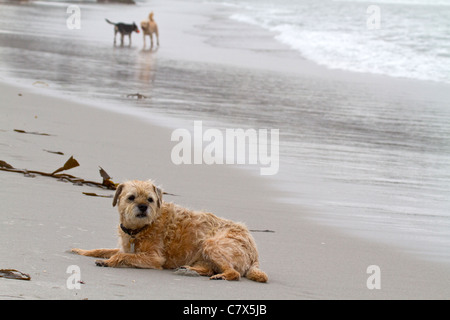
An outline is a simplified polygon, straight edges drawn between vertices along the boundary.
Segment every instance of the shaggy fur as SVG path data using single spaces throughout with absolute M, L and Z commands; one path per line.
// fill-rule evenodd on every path
M 107 259 L 95 261 L 98 266 L 113 267 L 128 267 L 162 269 L 172 269 L 179 268 L 215 279 L 239 280 L 242 275 L 257 282 L 267 282 L 268 278 L 266 274 L 259 269 L 258 254 L 255 242 L 245 225 L 221 218 L 206 212 L 192 211 L 172 203 L 168 203 L 161 201 L 163 192 L 150 181 L 135 181 L 126 182 L 118 186 L 113 202 L 114 207 L 117 203 L 120 216 L 119 237 L 120 249 L 96 249 L 92 250 L 72 249 L 75 253 L 87 256 L 97 257 Z
M 158 47 L 159 45 L 159 38 L 158 27 L 156 23 L 153 18 L 154 14 L 152 11 L 149 15 L 149 19 L 141 22 L 141 27 L 143 31 L 144 48 L 145 50 L 146 42 L 146 36 L 150 36 L 151 44 L 150 48 L 153 48 L 153 34 L 155 34 L 157 45 Z

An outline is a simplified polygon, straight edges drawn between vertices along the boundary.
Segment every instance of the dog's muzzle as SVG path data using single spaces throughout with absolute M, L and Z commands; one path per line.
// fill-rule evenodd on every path
M 140 214 L 139 212 L 136 216 L 140 218 L 146 217 L 147 216 L 147 212 L 148 206 L 146 205 L 138 205 L 138 210 L 139 208 Z

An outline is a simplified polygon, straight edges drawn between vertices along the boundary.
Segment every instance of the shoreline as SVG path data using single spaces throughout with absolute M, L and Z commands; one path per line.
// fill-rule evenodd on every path
M 221 165 L 230 170 L 236 170 L 244 174 L 265 180 L 264 183 L 274 183 L 273 192 L 277 194 L 275 201 L 282 205 L 307 208 L 313 213 L 308 213 L 305 218 L 312 222 L 330 228 L 335 229 L 339 232 L 355 238 L 360 239 L 394 248 L 396 250 L 407 253 L 417 259 L 446 264 L 450 262 L 447 255 L 443 255 L 441 249 L 430 248 L 428 243 L 423 243 L 422 237 L 417 241 L 418 245 L 409 245 L 405 239 L 408 239 L 408 235 L 397 236 L 394 231 L 385 231 L 381 234 L 376 225 L 371 229 L 360 222 L 356 222 L 347 217 L 342 222 L 339 218 L 335 217 L 323 206 L 310 205 L 315 198 L 307 200 L 294 198 L 299 192 L 293 193 L 288 189 L 289 182 L 285 186 L 277 175 L 261 178 L 259 172 L 264 166 L 258 165 L 237 165 L 235 161 L 233 165 Z M 194 137 L 193 126 L 195 120 L 191 121 L 163 114 L 159 112 L 153 113 L 148 110 L 140 108 L 139 104 L 127 103 L 126 107 L 121 106 L 120 102 L 108 103 L 108 101 L 94 100 L 84 97 L 80 101 L 84 104 L 105 112 L 133 118 L 146 125 L 161 127 L 172 132 L 174 129 L 181 128 L 189 130 Z M 64 92 L 59 91 L 58 88 L 36 87 L 22 79 L 18 80 L 9 79 L 21 87 L 39 95 L 43 94 L 70 102 L 76 102 L 76 96 L 68 95 Z M 438 92 L 439 87 L 429 82 L 425 89 Z M 209 120 L 206 128 L 213 128 L 218 122 Z M 301 185 L 301 192 L 308 192 L 310 185 Z M 7 84 L 8 80 L 0 78 L 0 82 Z M 178 142 L 170 142 L 170 134 L 168 140 L 173 146 Z M 272 72 L 263 69 L 262 72 Z M 376 80 L 374 85 L 380 85 Z M 398 80 L 393 78 L 393 83 Z M 423 82 L 416 80 L 411 82 Z M 170 151 L 166 152 L 170 157 Z M 212 167 L 210 164 L 205 167 Z M 383 88 L 386 84 L 381 84 Z
M 20 87 L 5 78 L 0 90 L 9 104 L 5 106 L 6 117 L 1 123 L 0 134 L 7 138 L 0 144 L 2 159 L 19 168 L 35 169 L 52 172 L 73 154 L 82 166 L 67 172 L 86 179 L 99 181 L 98 166 L 103 167 L 117 182 L 130 179 L 155 179 L 169 192 L 181 195 L 165 199 L 195 209 L 203 209 L 229 219 L 245 222 L 250 229 L 272 230 L 276 233 L 253 233 L 260 251 L 262 269 L 269 274 L 269 286 L 264 290 L 250 282 L 215 284 L 204 279 L 181 277 L 167 271 L 96 268 L 92 259 L 75 257 L 64 252 L 72 247 L 112 247 L 116 244 L 115 231 L 118 218 L 108 199 L 85 197 L 81 191 L 104 193 L 95 189 L 70 185 L 40 177 L 32 179 L 11 173 L 0 172 L 6 183 L 0 197 L 11 213 L 3 223 L 0 238 L 16 251 L 0 253 L 14 262 L 11 267 L 31 274 L 37 281 L 28 292 L 27 285 L 8 280 L 0 279 L 12 293 L 12 298 L 57 298 L 76 299 L 84 297 L 99 299 L 108 298 L 213 299 L 233 299 L 253 297 L 257 299 L 326 299 L 447 298 L 449 291 L 442 282 L 449 277 L 448 264 L 423 260 L 418 255 L 408 254 L 404 248 L 352 236 L 344 230 L 310 221 L 312 207 L 281 202 L 287 195 L 276 186 L 278 179 L 263 179 L 255 171 L 222 165 L 208 166 L 182 165 L 177 167 L 171 163 L 170 152 L 175 143 L 169 140 L 174 125 L 182 120 L 141 110 L 139 105 L 121 110 L 118 103 L 113 107 L 91 102 L 88 97 L 81 105 L 74 96 L 66 97 L 62 92 L 27 85 Z M 164 43 L 155 56 L 159 60 L 189 61 L 248 68 L 270 73 L 288 72 L 315 80 L 329 77 L 330 82 L 342 78 L 349 86 L 361 81 L 376 86 L 372 91 L 380 93 L 392 86 L 406 94 L 412 88 L 437 93 L 442 86 L 416 80 L 400 79 L 328 69 L 305 60 L 298 66 L 301 71 L 290 69 L 284 58 L 295 54 L 280 50 L 284 45 L 276 44 L 273 49 L 281 54 L 262 63 L 252 59 L 254 55 L 242 49 L 206 46 L 215 41 L 198 32 L 197 22 L 208 27 L 209 12 L 165 29 Z M 79 291 L 67 290 L 65 268 L 70 264 L 80 265 L 85 286 Z M 367 267 L 374 264 L 380 266 L 382 274 L 382 290 L 370 290 L 366 287 Z M 174 19 L 173 11 L 158 15 L 158 23 L 168 26 Z M 16 134 L 13 129 L 50 133 L 51 137 Z M 186 57 L 179 49 L 180 45 L 193 47 Z M 41 239 L 48 247 L 35 243 L 29 248 L 30 239 Z M 42 149 L 65 152 L 64 156 L 49 154 Z M 21 208 L 21 193 L 26 195 L 25 206 Z M 222 62 L 218 54 L 224 52 L 228 54 Z M 30 234 L 24 240 L 20 234 Z M 199 286 L 205 291 L 197 293 Z M 186 17 L 182 12 L 176 17 Z M 37 209 L 36 216 L 29 215 Z M 146 288 L 156 289 L 149 293 Z
M 114 247 L 116 241 L 115 230 L 118 218 L 108 199 L 83 196 L 82 191 L 92 191 L 92 188 L 75 186 L 41 177 L 27 178 L 15 173 L 0 172 L 3 182 L 0 197 L 7 213 L 0 227 L 1 254 L 10 267 L 31 274 L 31 282 L 1 279 L 6 298 L 45 299 L 240 299 L 244 298 L 263 299 L 402 299 L 410 298 L 446 299 L 450 291 L 444 280 L 450 275 L 447 265 L 419 260 L 391 247 L 352 237 L 327 227 L 312 223 L 302 216 L 307 209 L 281 204 L 274 201 L 278 194 L 260 178 L 223 166 L 176 166 L 170 163 L 170 130 L 147 124 L 131 116 L 122 115 L 54 97 L 46 96 L 12 85 L 0 84 L 0 91 L 4 99 L 6 116 L 1 120 L 2 159 L 15 167 L 53 171 L 72 154 L 82 165 L 67 172 L 86 179 L 99 180 L 97 169 L 101 166 L 117 181 L 139 178 L 154 178 L 166 191 L 181 195 L 165 199 L 193 209 L 205 209 L 225 218 L 245 222 L 249 229 L 271 229 L 276 233 L 253 233 L 260 252 L 261 267 L 269 276 L 269 284 L 261 286 L 245 279 L 238 282 L 213 282 L 203 277 L 185 277 L 174 274 L 171 270 L 153 270 L 98 268 L 91 259 L 66 252 L 72 248 Z M 68 275 L 64 272 L 70 264 L 80 266 L 83 283 L 80 290 L 70 290 L 65 287 Z M 382 273 L 382 286 L 380 290 L 369 290 L 366 286 L 368 265 L 379 265 Z M 28 131 L 47 132 L 52 136 L 23 135 L 12 130 L 17 128 Z M 50 154 L 41 149 L 64 151 L 65 156 Z M 154 153 L 142 147 L 142 138 L 148 146 L 149 136 Z M 120 132 L 129 132 L 126 137 Z

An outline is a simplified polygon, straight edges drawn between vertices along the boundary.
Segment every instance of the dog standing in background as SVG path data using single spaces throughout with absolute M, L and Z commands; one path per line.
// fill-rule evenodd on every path
M 143 31 L 144 48 L 145 50 L 146 42 L 146 38 L 147 34 L 149 36 L 151 41 L 151 45 L 150 48 L 153 48 L 153 34 L 155 34 L 157 46 L 159 46 L 159 38 L 158 27 L 156 23 L 153 18 L 154 14 L 152 11 L 149 15 L 149 19 L 141 22 L 141 27 Z
M 97 266 L 110 267 L 127 267 L 161 269 L 179 269 L 182 273 L 208 276 L 212 279 L 238 280 L 243 276 L 251 280 L 259 282 L 267 282 L 268 278 L 266 274 L 259 269 L 258 253 L 254 239 L 245 225 L 215 216 L 211 213 L 190 210 L 162 200 L 163 191 L 150 181 L 135 181 L 124 182 L 118 186 L 113 201 L 113 206 L 117 205 L 120 216 L 119 235 L 119 248 L 113 249 L 96 249 L 92 250 L 72 249 L 77 254 L 106 259 L 96 261 Z
M 127 35 L 129 36 L 129 46 L 131 46 L 131 35 L 133 31 L 137 33 L 139 33 L 140 32 L 136 24 L 133 21 L 133 24 L 118 23 L 114 23 L 110 21 L 107 19 L 105 19 L 107 23 L 114 25 L 114 46 L 116 43 L 116 37 L 117 33 L 120 33 L 121 37 L 121 46 L 125 45 L 124 44 L 124 36 Z

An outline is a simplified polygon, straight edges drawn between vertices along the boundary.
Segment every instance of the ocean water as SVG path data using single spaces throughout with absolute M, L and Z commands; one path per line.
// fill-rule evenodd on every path
M 330 68 L 387 75 L 397 77 L 439 81 L 450 83 L 450 1 L 442 0 L 379 0 L 373 1 L 351 0 L 305 0 L 301 1 L 293 0 L 272 1 L 268 0 L 231 0 L 221 3 L 225 6 L 235 7 L 236 11 L 230 18 L 239 21 L 258 26 L 275 33 L 275 39 L 287 45 L 307 59 Z
M 400 245 L 430 257 L 449 260 L 450 246 L 450 136 L 449 125 L 450 106 L 445 86 L 435 92 L 404 92 L 380 88 L 349 88 L 343 83 L 317 82 L 326 97 L 310 97 L 303 83 L 287 80 L 293 85 L 279 92 L 285 116 L 279 126 L 285 129 L 284 159 L 290 171 L 281 173 L 287 192 L 296 190 L 289 201 L 306 204 L 318 210 L 315 218 L 349 229 L 354 233 L 384 242 Z M 274 40 L 285 45 L 307 60 L 331 69 L 388 76 L 392 78 L 422 80 L 442 84 L 450 84 L 450 0 L 337 0 L 333 1 L 323 0 L 216 0 L 228 10 L 229 19 L 266 30 Z M 285 103 L 289 95 L 293 100 Z
M 348 232 L 401 247 L 427 258 L 450 261 L 450 89 L 449 21 L 450 4 L 446 1 L 336 1 L 202 0 L 176 1 L 140 1 L 136 6 L 104 5 L 82 2 L 81 30 L 68 32 L 66 25 L 68 3 L 60 1 L 39 1 L 27 4 L 0 4 L 0 77 L 30 84 L 38 81 L 48 84 L 42 91 L 54 91 L 78 100 L 94 101 L 143 117 L 161 116 L 192 129 L 194 120 L 202 120 L 204 127 L 280 129 L 280 169 L 277 175 L 264 178 L 282 191 L 285 196 L 279 200 L 300 206 L 299 215 L 344 229 Z M 224 56 L 232 49 L 261 59 L 262 68 L 250 69 L 217 62 L 175 58 L 169 51 L 177 45 L 168 42 L 161 25 L 161 47 L 155 51 L 141 50 L 141 37 L 134 37 L 132 47 L 113 47 L 112 28 L 103 19 L 131 21 L 144 17 L 153 9 L 156 17 L 167 13 L 186 12 L 185 19 L 198 15 L 186 36 L 196 35 L 203 39 L 197 50 L 207 50 L 211 46 Z M 323 76 L 304 75 L 300 72 L 284 73 L 264 69 L 265 58 L 285 56 L 286 52 L 294 68 L 308 61 L 324 66 Z M 372 3 L 380 7 L 380 29 L 367 29 L 367 9 Z M 345 78 L 327 77 L 327 68 L 348 71 Z M 367 81 L 352 77 L 350 72 L 368 73 Z M 138 92 L 148 99 L 137 100 L 126 96 Z M 245 166 L 255 174 L 259 174 L 259 166 Z M 188 44 L 180 52 L 193 50 Z M 370 74 L 378 74 L 373 81 Z M 16 23 L 19 19 L 29 24 Z

